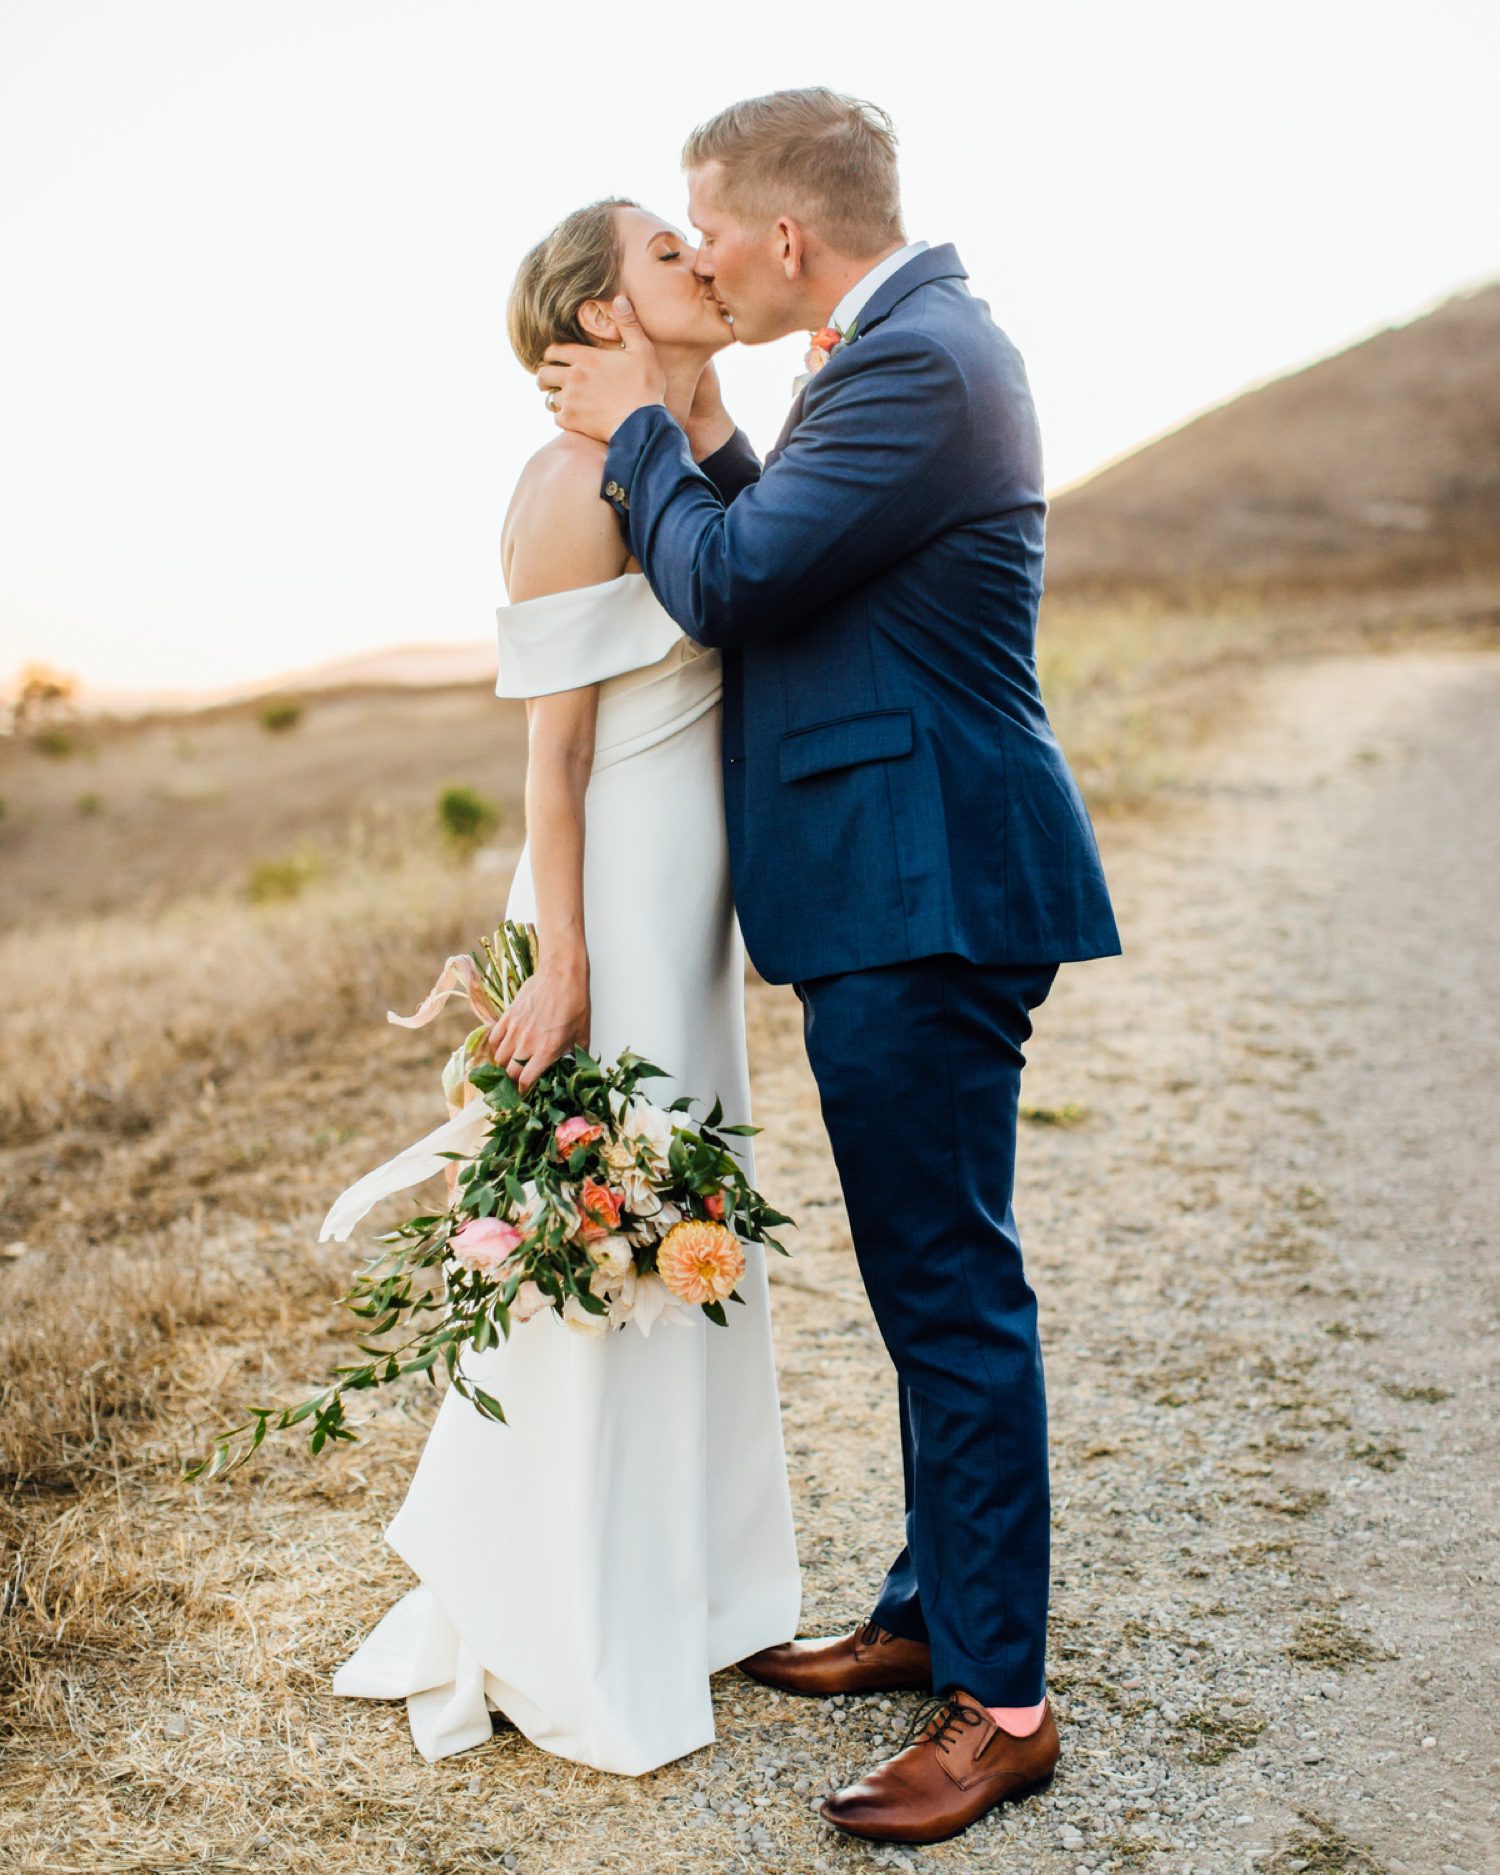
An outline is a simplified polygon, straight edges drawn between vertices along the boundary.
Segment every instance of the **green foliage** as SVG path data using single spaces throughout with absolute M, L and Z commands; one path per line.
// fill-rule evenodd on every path
M 75 747 L 72 737 L 62 728 L 50 727 L 37 732 L 34 738 L 34 745 L 39 753 L 54 759 L 64 759 L 72 755 Z
M 438 799 L 438 816 L 445 835 L 456 848 L 466 852 L 471 851 L 497 830 L 502 817 L 499 805 L 466 785 L 453 785 L 443 788 Z
M 1022 1103 L 1019 1110 L 1019 1117 L 1023 1122 L 1066 1129 L 1079 1125 L 1087 1118 L 1087 1110 L 1077 1103 L 1069 1102 L 1053 1106 Z
M 251 1407 L 247 1421 L 220 1436 L 210 1457 L 188 1468 L 188 1478 L 222 1476 L 246 1463 L 271 1431 L 307 1425 L 310 1452 L 356 1437 L 345 1420 L 345 1396 L 443 1368 L 451 1385 L 485 1417 L 504 1423 L 503 1408 L 465 1373 L 460 1359 L 466 1349 L 482 1352 L 510 1334 L 513 1306 L 523 1283 L 533 1284 L 555 1311 L 603 1317 L 610 1308 L 593 1287 L 601 1272 L 579 1230 L 583 1221 L 603 1218 L 585 1194 L 590 1180 L 623 1197 L 621 1182 L 639 1173 L 661 1202 L 675 1206 L 683 1221 L 722 1223 L 740 1239 L 786 1253 L 773 1231 L 791 1222 L 750 1185 L 725 1136 L 754 1134 L 754 1126 L 724 1126 L 718 1101 L 700 1125 L 666 1117 L 685 1114 L 692 1102 L 680 1096 L 669 1109 L 652 1109 L 638 1090 L 664 1071 L 627 1050 L 608 1068 L 577 1045 L 522 1094 L 500 1067 L 480 1061 L 466 1077 L 488 1107 L 488 1128 L 477 1153 L 447 1155 L 458 1168 L 448 1210 L 413 1216 L 377 1240 L 385 1247 L 357 1276 L 343 1303 L 361 1324 L 359 1347 L 367 1360 L 333 1368 L 329 1385 L 292 1407 Z M 510 922 L 472 956 L 480 995 L 502 1011 L 536 967 L 534 932 Z M 504 1262 L 480 1271 L 450 1255 L 452 1238 L 475 1219 L 501 1219 L 519 1234 Z M 657 1239 L 650 1227 L 630 1237 L 636 1277 L 656 1276 Z M 595 1139 L 559 1146 L 558 1127 L 580 1116 L 600 1131 Z M 654 1213 L 625 1207 L 616 1228 L 624 1234 Z M 699 1305 L 717 1326 L 728 1323 L 721 1301 Z
M 82 817 L 95 817 L 102 813 L 104 806 L 103 797 L 96 792 L 89 791 L 79 795 L 75 803 L 76 810 Z
M 269 733 L 280 734 L 294 730 L 300 723 L 306 710 L 302 700 L 293 697 L 269 698 L 261 707 L 259 714 L 260 725 Z
M 313 848 L 304 847 L 290 858 L 258 862 L 252 869 L 246 882 L 245 893 L 252 903 L 263 904 L 282 902 L 296 898 L 307 884 L 317 877 L 322 869 L 322 860 Z

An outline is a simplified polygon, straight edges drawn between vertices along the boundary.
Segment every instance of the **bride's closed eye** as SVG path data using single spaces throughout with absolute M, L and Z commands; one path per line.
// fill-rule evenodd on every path
M 668 262 L 678 260 L 681 256 L 681 249 L 669 252 L 662 252 L 657 257 L 659 260 Z

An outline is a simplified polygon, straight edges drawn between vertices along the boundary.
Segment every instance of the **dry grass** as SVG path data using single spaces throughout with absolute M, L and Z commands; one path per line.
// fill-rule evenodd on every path
M 0 1240 L 27 1246 L 0 1266 L 5 1306 L 0 1318 L 0 1695 L 11 1782 L 9 1855 L 24 1869 L 248 1868 L 274 1842 L 273 1867 L 359 1868 L 362 1800 L 340 1796 L 340 1774 L 307 1733 L 336 1650 L 390 1598 L 395 1572 L 353 1540 L 341 1560 L 339 1530 L 408 1474 L 431 1410 L 419 1392 L 381 1411 L 390 1437 L 316 1468 L 284 1448 L 239 1492 L 188 1490 L 180 1468 L 245 1400 L 285 1397 L 348 1348 L 332 1303 L 345 1284 L 349 1253 L 312 1244 L 324 1201 L 381 1146 L 437 1118 L 436 1072 L 451 1036 L 412 1035 L 381 1024 L 385 1005 L 417 1001 L 440 958 L 495 916 L 504 879 L 419 857 L 383 873 L 326 881 L 293 904 L 258 910 L 229 895 L 190 897 L 156 918 L 111 917 L 0 938 L 4 1185 Z M 439 1818 L 443 1780 L 412 1811 Z M 45 980 L 55 1000 L 37 1009 L 33 986 Z
M 1242 712 L 1246 698 L 1266 665 L 1339 651 L 1392 652 L 1416 642 L 1460 645 L 1492 642 L 1500 615 L 1493 586 L 1484 586 L 1484 603 L 1449 592 L 1400 593 L 1364 598 L 1328 594 L 1312 600 L 1269 606 L 1254 597 L 1228 595 L 1212 604 L 1169 603 L 1144 591 L 1095 601 L 1067 594 L 1048 598 L 1043 608 L 1038 644 L 1039 668 L 1051 718 L 1094 814 L 1140 810 L 1169 797 L 1181 785 L 1195 747 Z
M 229 892 L 194 895 L 147 916 L 125 912 L 67 922 L 49 921 L 0 936 L 0 1146 L 66 1136 L 79 1127 L 114 1138 L 154 1132 L 168 1117 L 169 1096 L 213 1103 L 231 1077 L 271 1074 L 315 1044 L 362 1031 L 392 1001 L 419 1000 L 447 949 L 468 943 L 503 907 L 505 871 L 456 868 L 434 854 L 377 871 L 346 867 L 289 903 L 248 907 Z
M 1267 1875 L 1384 1875 L 1383 1867 L 1364 1845 L 1353 1839 L 1337 1824 L 1309 1810 L 1301 1810 L 1302 1825 L 1264 1866 Z

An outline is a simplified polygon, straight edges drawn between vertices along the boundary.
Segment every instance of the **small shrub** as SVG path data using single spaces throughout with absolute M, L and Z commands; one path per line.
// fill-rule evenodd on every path
M 1069 1128 L 1079 1125 L 1087 1118 L 1087 1109 L 1077 1103 L 1067 1102 L 1053 1106 L 1022 1103 L 1019 1112 L 1021 1120 L 1030 1124 Z
M 246 895 L 253 904 L 264 904 L 282 902 L 296 898 L 307 884 L 321 872 L 321 860 L 314 850 L 303 849 L 289 859 L 261 861 L 252 868 L 246 884 Z
M 85 792 L 78 796 L 75 804 L 78 813 L 85 817 L 93 817 L 102 813 L 104 805 L 102 796 L 95 792 Z
M 37 733 L 35 737 L 35 746 L 40 753 L 54 759 L 61 759 L 72 755 L 74 751 L 73 738 L 61 728 L 48 728 Z
M 499 805 L 468 786 L 449 786 L 441 792 L 438 801 L 438 814 L 444 833 L 454 846 L 467 852 L 479 845 L 499 827 L 501 815 Z
M 285 733 L 297 727 L 302 719 L 305 706 L 300 700 L 293 698 L 274 698 L 263 704 L 259 713 L 260 724 L 268 732 L 274 734 Z
M 1290 1658 L 1301 1663 L 1339 1670 L 1351 1665 L 1362 1665 L 1392 1658 L 1382 1648 L 1348 1627 L 1336 1608 L 1308 1614 L 1297 1622 L 1292 1640 L 1287 1649 Z

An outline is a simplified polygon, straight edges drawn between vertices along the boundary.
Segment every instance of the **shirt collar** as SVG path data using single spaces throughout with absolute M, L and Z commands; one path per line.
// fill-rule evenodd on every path
M 927 250 L 930 245 L 925 240 L 909 243 L 877 263 L 847 291 L 834 310 L 830 324 L 842 334 L 847 331 L 878 288 L 908 262 Z

